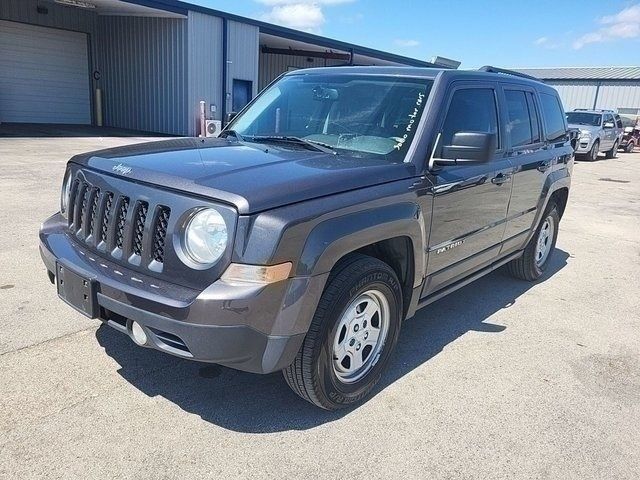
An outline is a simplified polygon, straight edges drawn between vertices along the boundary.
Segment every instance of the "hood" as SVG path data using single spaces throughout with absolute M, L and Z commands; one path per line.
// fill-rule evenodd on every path
M 599 126 L 591 126 L 582 124 L 578 124 L 570 123 L 568 125 L 569 128 L 577 129 L 581 132 L 588 132 L 594 134 L 596 134 L 602 128 Z
M 364 159 L 307 150 L 292 150 L 269 145 L 236 142 L 235 140 L 217 139 L 177 138 L 169 140 L 137 144 L 81 154 L 71 158 L 72 162 L 112 175 L 218 200 L 235 206 L 240 214 L 248 214 L 302 201 L 410 177 L 416 168 L 411 164 L 392 164 L 382 160 Z

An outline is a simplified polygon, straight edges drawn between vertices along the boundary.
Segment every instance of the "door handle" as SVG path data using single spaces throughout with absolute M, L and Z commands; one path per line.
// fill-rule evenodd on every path
M 538 171 L 543 172 L 544 172 L 549 169 L 551 165 L 551 161 L 542 161 L 544 162 L 540 162 L 537 168 Z
M 501 173 L 491 179 L 491 182 L 496 185 L 501 185 L 510 180 L 511 176 Z

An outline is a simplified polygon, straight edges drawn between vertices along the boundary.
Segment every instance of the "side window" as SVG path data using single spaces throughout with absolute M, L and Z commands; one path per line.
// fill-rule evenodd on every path
M 620 116 L 619 115 L 615 115 L 615 117 L 617 128 L 623 128 L 623 124 Z
M 539 129 L 540 121 L 540 117 L 536 103 L 533 95 L 531 92 L 527 92 L 527 98 L 532 129 L 533 143 L 537 143 L 541 141 L 540 128 Z
M 613 117 L 611 114 L 605 114 L 604 119 L 604 121 L 603 126 L 604 124 L 605 123 L 614 123 L 614 125 L 615 125 Z
M 551 94 L 541 93 L 540 95 L 542 112 L 546 127 L 547 130 L 546 135 L 547 140 L 552 141 L 558 140 L 566 134 L 565 116 L 557 97 Z
M 455 91 L 451 100 L 442 131 L 441 145 L 451 145 L 454 134 L 460 132 L 470 132 L 491 133 L 498 134 L 498 130 L 497 109 L 494 90 L 489 88 L 475 88 L 471 89 L 462 89 Z M 499 137 L 497 144 L 499 149 L 500 141 Z
M 526 96 L 524 91 L 506 90 L 505 93 L 507 104 L 508 117 L 507 122 L 507 129 L 510 133 L 511 147 L 516 147 L 526 145 L 533 143 L 533 138 L 531 120 L 528 106 Z

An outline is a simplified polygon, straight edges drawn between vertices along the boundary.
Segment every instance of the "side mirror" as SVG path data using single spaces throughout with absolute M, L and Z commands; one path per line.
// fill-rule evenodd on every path
M 442 151 L 441 158 L 434 159 L 436 164 L 441 165 L 454 165 L 464 163 L 485 163 L 491 160 L 495 153 L 497 140 L 496 134 L 490 133 L 468 132 L 457 132 L 453 137 L 451 145 L 446 145 L 442 147 Z
M 233 111 L 228 113 L 227 112 L 226 124 L 230 123 L 238 114 L 238 112 Z
M 603 126 L 606 129 L 610 129 L 614 128 L 614 123 L 612 122 L 605 122 Z

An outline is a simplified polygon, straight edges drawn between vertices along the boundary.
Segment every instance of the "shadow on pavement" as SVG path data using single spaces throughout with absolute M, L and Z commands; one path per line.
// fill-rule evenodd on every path
M 149 397 L 160 395 L 186 411 L 198 415 L 204 420 L 230 430 L 253 433 L 268 433 L 289 430 L 304 430 L 341 418 L 351 410 L 328 412 L 317 408 L 300 399 L 289 389 L 280 373 L 265 375 L 250 374 L 215 365 L 203 364 L 181 359 L 153 350 L 138 347 L 125 335 L 103 325 L 96 332 L 97 341 L 121 367 L 117 373 Z M 517 299 L 536 284 L 512 279 L 501 269 L 457 291 L 418 312 L 415 317 L 404 324 L 391 364 L 376 389 L 375 394 L 435 356 L 445 347 L 469 331 L 500 333 L 507 327 L 485 322 L 495 312 L 513 305 Z M 558 249 L 550 261 L 543 281 L 565 267 L 569 253 Z

